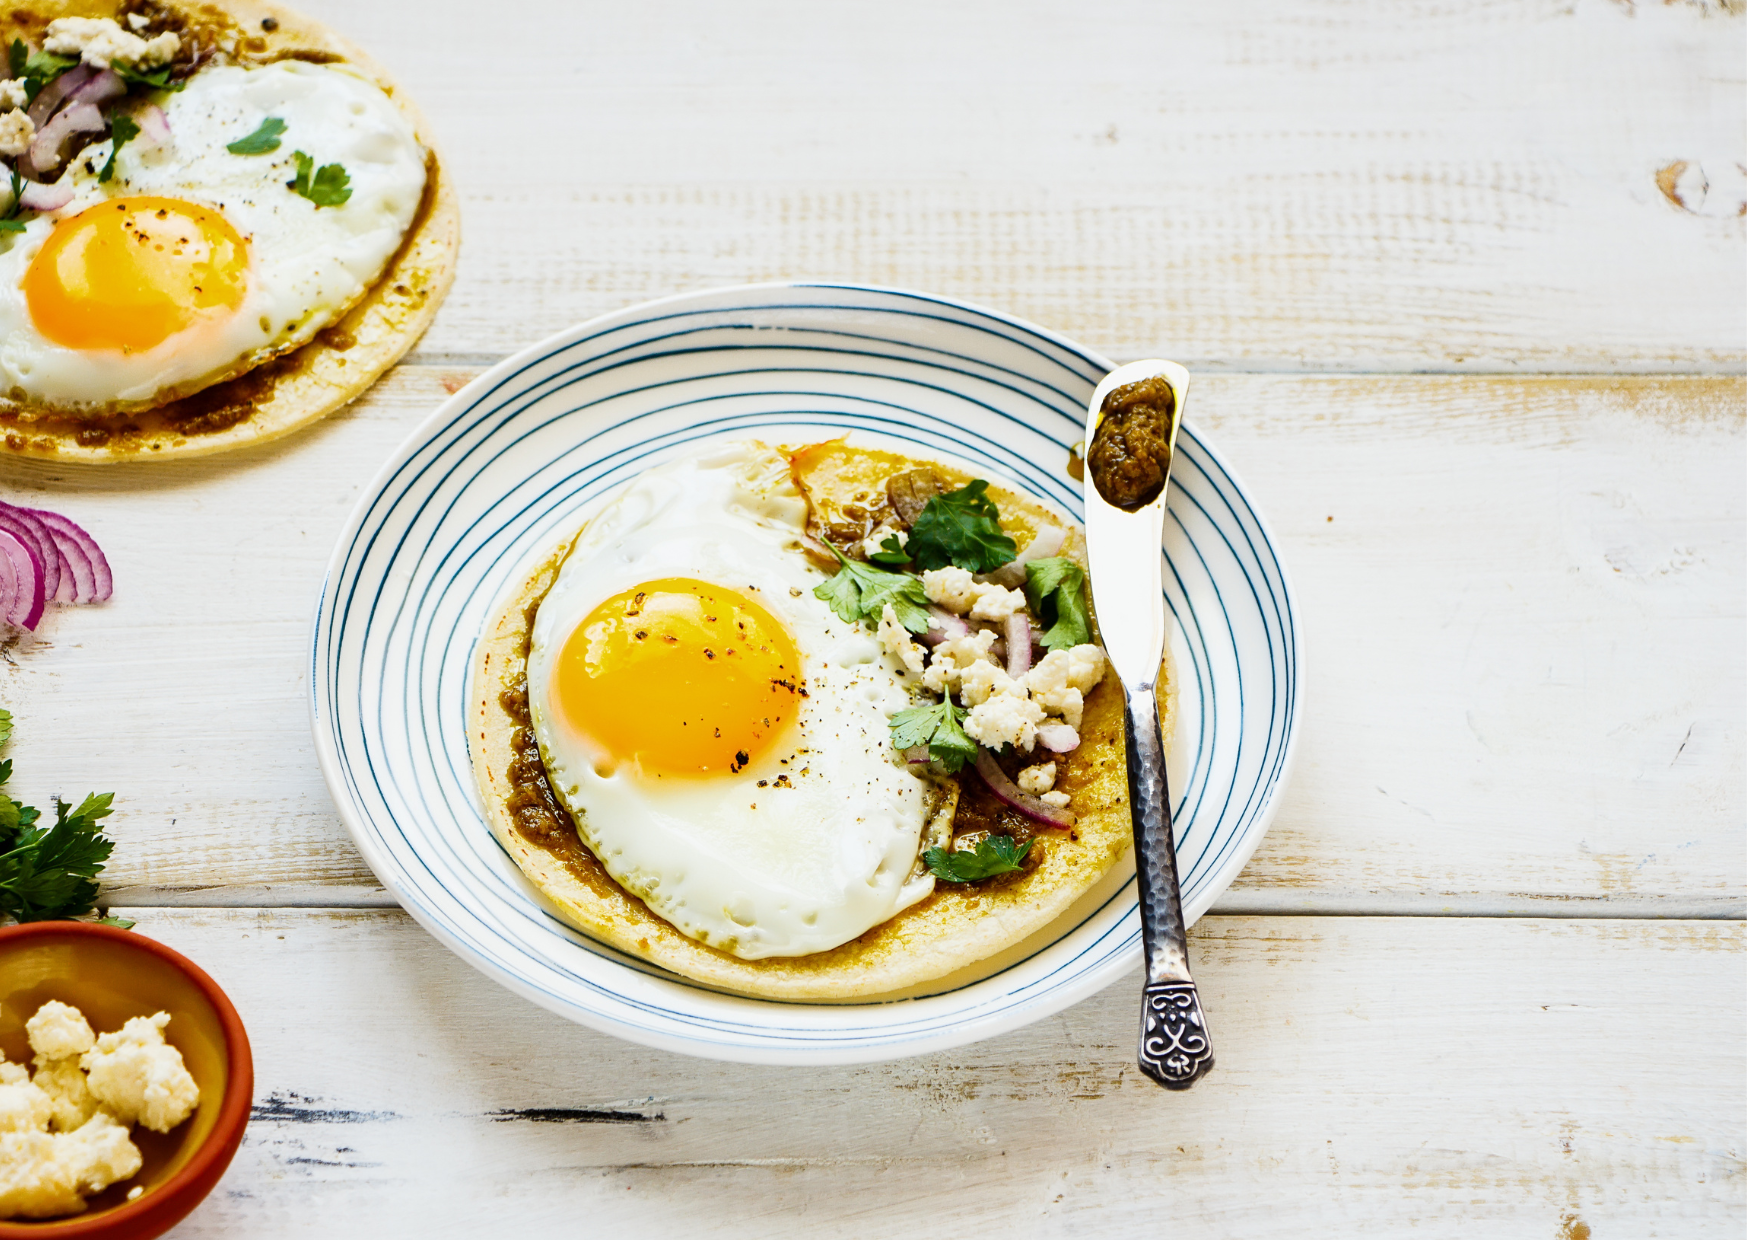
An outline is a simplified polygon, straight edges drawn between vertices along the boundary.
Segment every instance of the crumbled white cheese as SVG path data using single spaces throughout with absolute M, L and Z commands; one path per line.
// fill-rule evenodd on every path
M 925 594 L 931 601 L 957 614 L 965 614 L 977 600 L 978 585 L 970 571 L 951 565 L 940 569 L 926 571 L 921 575 Z
M 23 79 L 0 80 L 0 108 L 9 109 L 21 109 L 26 107 L 29 101 L 28 93 Z
M 884 543 L 887 538 L 896 538 L 898 544 L 901 549 L 908 545 L 908 532 L 886 524 L 882 524 L 874 530 L 863 540 L 862 548 L 865 555 L 871 557 L 876 553 L 885 551 Z
M 1053 788 L 1056 776 L 1056 767 L 1053 761 L 1021 769 L 1016 779 L 1016 784 L 1022 791 L 1035 795 L 1041 795 L 1048 792 Z
M 53 1111 L 53 1101 L 45 1091 L 27 1079 L 19 1080 L 15 1078 L 0 1086 L 0 1132 L 21 1132 L 46 1129 Z
M 1026 697 L 1022 688 L 1019 693 L 1008 692 L 998 693 L 970 709 L 963 724 L 964 730 L 971 738 L 992 749 L 999 749 L 1005 745 L 1012 745 L 1029 752 L 1035 744 L 1036 726 L 1045 716 L 1040 706 Z
M 924 675 L 924 686 L 933 692 L 944 694 L 959 687 L 961 670 L 981 661 L 993 662 L 988 654 L 998 636 L 991 630 L 979 630 L 957 638 L 949 638 L 936 645 L 930 664 Z
M 1082 645 L 1067 651 L 1051 651 L 1026 674 L 1025 684 L 1033 699 L 1049 714 L 1061 716 L 1068 725 L 1078 730 L 1082 721 L 1084 702 L 1082 685 L 1088 690 L 1102 678 L 1104 667 L 1103 653 L 1094 645 Z
M 147 69 L 167 63 L 180 49 L 180 40 L 174 32 L 165 32 L 148 40 L 122 29 L 118 23 L 109 18 L 65 17 L 51 21 L 46 30 L 44 49 L 50 53 L 80 57 L 84 63 L 98 69 L 110 68 L 115 60 L 133 69 Z
M 35 133 L 35 126 L 26 113 L 18 110 L 0 113 L 0 154 L 11 156 L 21 155 L 29 148 Z
M 37 1063 L 81 1055 L 92 1048 L 97 1038 L 83 1014 L 76 1008 L 58 1001 L 50 1000 L 42 1004 L 26 1023 L 26 1033 Z
M 61 1140 L 43 1130 L 0 1133 L 0 1218 L 46 1218 L 78 1213 L 86 1207 L 84 1201 L 77 1191 L 73 1172 L 57 1158 L 56 1141 Z
M 150 25 L 150 19 L 139 13 L 128 13 L 127 18 L 128 26 L 134 33 L 141 33 Z
M 29 1071 L 21 1064 L 0 1061 L 0 1084 L 17 1084 L 30 1080 Z
M 32 1082 L 49 1097 L 53 1108 L 50 1119 L 50 1127 L 56 1131 L 69 1132 L 85 1124 L 99 1109 L 98 1101 L 89 1091 L 86 1077 L 76 1056 L 40 1062 Z
M 95 1046 L 81 1058 L 88 1077 L 88 1086 L 101 1105 L 124 1124 L 138 1122 L 155 1131 L 167 1132 L 188 1117 L 198 1101 L 198 1087 L 184 1065 L 180 1052 L 165 1042 L 162 1031 L 171 1018 L 165 1011 L 150 1017 L 133 1017 L 120 1030 L 98 1036 Z
M 991 583 L 978 585 L 978 592 L 969 614 L 973 620 L 1004 621 L 1014 613 L 1026 610 L 1026 599 L 1023 591 L 1005 588 Z
M 908 632 L 899 622 L 891 604 L 885 604 L 877 630 L 877 636 L 887 653 L 899 658 L 906 670 L 913 675 L 920 675 L 924 672 L 925 649 L 919 644 L 911 640 Z
M 974 706 L 988 700 L 993 694 L 1017 691 L 1023 695 L 1025 689 L 1017 687 L 1015 682 L 1004 669 L 992 662 L 980 660 L 963 669 L 960 675 L 960 695 L 963 705 Z
M 1059 791 L 1051 791 L 1041 795 L 1039 800 L 1055 808 L 1066 808 L 1070 803 L 1071 798 L 1067 793 Z
M 128 1178 L 139 1171 L 143 1160 L 140 1152 L 131 1140 L 128 1129 L 100 1109 L 75 1131 L 54 1137 L 57 1156 L 73 1173 L 78 1191 L 88 1195 L 99 1193 L 117 1181 Z

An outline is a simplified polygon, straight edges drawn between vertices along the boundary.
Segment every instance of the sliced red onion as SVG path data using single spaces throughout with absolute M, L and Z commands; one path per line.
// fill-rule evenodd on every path
M 27 155 L 35 170 L 41 174 L 56 167 L 63 161 L 65 144 L 76 134 L 101 132 L 107 123 L 96 106 L 82 102 L 71 104 L 57 114 L 35 135 Z
M 19 198 L 21 206 L 32 211 L 43 212 L 56 210 L 70 202 L 75 197 L 71 187 L 58 183 L 49 183 L 25 181 L 20 191 Z
M 41 565 L 30 547 L 9 530 L 0 529 L 0 617 L 20 627 L 34 630 L 43 612 L 45 598 Z
M 1031 621 L 1025 610 L 1017 610 L 1008 617 L 1006 623 L 1006 666 L 1008 676 L 1017 680 L 1024 676 L 1031 667 L 1032 659 L 1032 647 L 1030 637 Z
M 140 127 L 142 136 L 152 145 L 158 145 L 170 139 L 171 131 L 167 116 L 160 106 L 153 104 L 146 107 L 136 114 L 135 118 Z
M 0 530 L 4 530 L 25 544 L 36 558 L 39 572 L 43 579 L 43 591 L 46 600 L 56 599 L 60 591 L 61 559 L 56 549 L 53 537 L 47 526 L 33 515 L 10 505 L 0 503 Z
M 65 555 L 76 583 L 74 603 L 106 602 L 113 596 L 113 578 L 110 566 L 103 552 L 89 533 L 76 523 L 59 514 L 45 510 L 23 510 L 38 519 L 48 530 L 58 551 Z
M 928 745 L 921 745 L 902 751 L 907 764 L 912 765 L 926 764 L 931 760 Z
M 996 797 L 1031 820 L 1052 828 L 1067 829 L 1074 827 L 1079 820 L 1069 809 L 1051 806 L 1023 791 L 1002 771 L 991 752 L 980 745 L 974 767 L 978 774 Z
M 968 636 L 971 628 L 964 619 L 936 605 L 931 605 L 929 609 L 929 629 L 915 639 L 926 646 L 933 646 L 945 640 Z
M 34 127 L 40 130 L 62 101 L 76 92 L 98 75 L 91 67 L 81 64 L 65 72 L 42 89 L 28 107 L 27 114 Z
M 126 94 L 127 86 L 120 76 L 111 69 L 104 69 L 97 72 L 87 81 L 67 94 L 68 105 L 87 103 L 99 107 Z
M 1065 723 L 1039 725 L 1036 730 L 1037 744 L 1054 753 L 1069 753 L 1080 745 L 1080 738 L 1076 729 Z

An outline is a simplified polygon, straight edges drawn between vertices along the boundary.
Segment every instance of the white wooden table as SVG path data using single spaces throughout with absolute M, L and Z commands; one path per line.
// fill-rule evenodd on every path
M 112 903 L 211 970 L 242 1010 L 257 1052 L 258 1112 L 230 1174 L 177 1237 L 472 1235 L 973 1236 L 1741 1237 L 1744 1225 L 1744 293 L 1742 5 L 1738 2 L 1008 3 L 524 0 L 311 0 L 310 9 L 379 54 L 430 114 L 465 198 L 461 278 L 419 350 L 354 409 L 268 450 L 179 466 L 87 470 L 0 461 L 4 495 L 65 510 L 97 533 L 117 568 L 111 606 L 63 610 L 0 654 L 0 697 L 18 716 L 15 792 L 32 800 L 114 789 Z M 307 721 L 306 640 L 325 557 L 375 467 L 442 396 L 506 352 L 591 315 L 671 292 L 783 276 L 894 283 L 968 298 L 1043 322 L 1118 358 L 1172 356 L 1198 374 L 1193 417 L 1229 456 L 1280 533 L 1306 612 L 1305 725 L 1297 769 L 1273 831 L 1193 940 L 1220 1066 L 1188 1095 L 1164 1094 L 1134 1071 L 1135 979 L 1029 1029 L 950 1054 L 853 1069 L 747 1069 L 648 1051 L 564 1023 L 473 973 L 397 910 L 354 851 L 316 769 Z

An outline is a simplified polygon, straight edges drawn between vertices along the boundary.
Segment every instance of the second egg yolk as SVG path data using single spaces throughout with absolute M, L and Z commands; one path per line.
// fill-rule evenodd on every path
M 565 721 L 606 755 L 598 770 L 630 762 L 645 775 L 733 775 L 777 742 L 797 715 L 801 690 L 801 661 L 789 630 L 758 601 L 743 591 L 685 578 L 654 580 L 601 602 L 567 638 L 554 664 L 550 698 Z
M 23 288 L 32 319 L 43 336 L 73 349 L 147 350 L 203 321 L 231 314 L 241 305 L 247 290 L 248 254 L 244 240 L 220 212 L 174 199 L 149 195 L 113 199 L 60 221 L 24 275 Z

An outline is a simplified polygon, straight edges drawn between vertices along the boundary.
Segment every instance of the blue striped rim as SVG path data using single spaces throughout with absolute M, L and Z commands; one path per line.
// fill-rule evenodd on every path
M 847 285 L 774 285 L 672 299 L 594 321 L 505 362 L 463 390 L 410 438 L 366 494 L 334 553 L 312 640 L 312 707 L 325 773 L 367 860 L 412 913 L 471 962 L 545 1005 L 586 1023 L 657 1045 L 732 1058 L 817 1061 L 911 1053 L 1005 1028 L 1065 1006 L 1126 968 L 1139 950 L 1132 881 L 1042 949 L 980 980 L 904 1003 L 821 1005 L 729 998 L 624 957 L 566 928 L 531 897 L 477 814 L 465 741 L 466 676 L 474 637 L 519 560 L 553 539 L 578 510 L 645 466 L 705 439 L 776 434 L 781 427 L 853 428 L 969 460 L 1078 515 L 1078 490 L 1059 471 L 1066 445 L 1079 438 L 1084 401 L 1109 364 L 1039 328 L 945 299 Z M 1187 427 L 1174 486 L 1166 595 L 1190 655 L 1179 676 L 1195 731 L 1178 738 L 1193 754 L 1177 808 L 1186 903 L 1192 917 L 1212 902 L 1262 835 L 1293 744 L 1298 641 L 1288 584 L 1265 530 L 1224 463 Z

